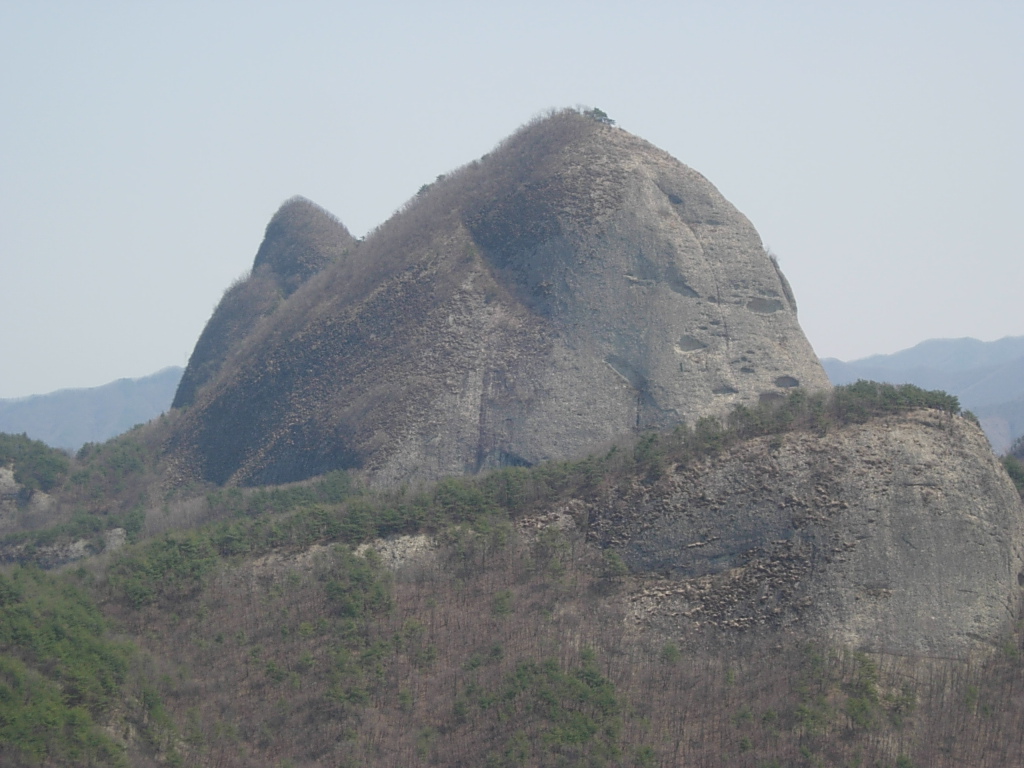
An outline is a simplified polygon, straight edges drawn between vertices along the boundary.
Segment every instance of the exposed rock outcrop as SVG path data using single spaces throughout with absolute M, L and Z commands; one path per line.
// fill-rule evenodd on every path
M 995 646 L 1018 615 L 1024 576 L 1024 510 L 1013 485 L 989 449 L 982 431 L 968 420 L 935 411 L 916 411 L 906 416 L 878 419 L 820 436 L 804 433 L 754 439 L 702 465 L 674 469 L 655 484 L 614 488 L 599 500 L 574 510 L 576 518 L 587 520 L 592 539 L 619 552 L 631 569 L 644 577 L 633 601 L 636 621 L 672 632 L 785 629 L 811 631 L 850 646 L 889 652 L 958 657 L 980 646 Z
M 56 503 L 54 497 L 40 490 L 27 488 L 16 480 L 14 467 L 0 464 L 0 536 L 17 531 L 25 525 L 38 524 L 52 516 Z M 5 559 L 4 553 L 0 551 L 0 562 Z
M 694 420 L 797 387 L 826 388 L 828 381 L 798 324 L 791 291 L 749 222 L 701 175 L 635 136 L 568 110 L 523 129 L 483 158 L 426 189 L 350 254 L 308 280 L 231 353 L 232 361 L 211 372 L 173 438 L 172 447 L 182 471 L 219 483 L 264 484 L 295 480 L 338 468 L 362 468 L 374 484 L 385 485 L 571 456 L 629 431 Z
M 0 466 L 0 521 L 4 520 L 17 512 L 19 496 L 21 495 L 22 489 L 21 485 L 15 481 L 13 469 L 6 466 Z M 4 528 L 3 522 L 0 522 L 0 530 Z

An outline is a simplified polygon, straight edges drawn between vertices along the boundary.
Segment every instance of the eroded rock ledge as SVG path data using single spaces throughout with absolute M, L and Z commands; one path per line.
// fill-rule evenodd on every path
M 573 510 L 595 543 L 618 552 L 634 573 L 644 575 L 630 599 L 635 622 L 671 632 L 767 629 L 804 629 L 854 647 L 891 652 L 955 657 L 997 643 L 1017 615 L 1024 576 L 1024 514 L 1018 495 L 988 447 L 981 430 L 967 419 L 924 410 L 844 428 L 823 436 L 801 433 L 755 439 L 700 465 L 671 469 L 651 486 L 635 480 Z

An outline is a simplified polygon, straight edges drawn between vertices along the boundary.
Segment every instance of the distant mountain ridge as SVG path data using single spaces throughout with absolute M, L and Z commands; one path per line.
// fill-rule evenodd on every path
M 274 313 L 285 299 L 310 278 L 342 257 L 357 241 L 334 216 L 309 200 L 297 195 L 285 202 L 270 221 L 250 273 L 228 288 L 197 343 L 173 400 L 172 407 L 179 408 L 191 405 L 199 388 L 217 375 L 222 365 L 261 321 Z
M 859 366 L 887 370 L 902 370 L 916 368 L 925 368 L 955 371 L 966 371 L 989 366 L 997 366 L 1024 358 L 1024 336 L 1008 336 L 995 341 L 985 342 L 971 337 L 927 339 L 912 347 L 890 354 L 877 354 L 845 363 L 834 358 L 825 358 L 827 362 L 850 366 Z
M 849 362 L 826 357 L 821 362 L 833 384 L 844 384 L 864 379 L 894 383 L 910 383 L 929 389 L 941 389 L 958 396 L 963 407 L 972 411 L 978 416 L 996 453 L 1004 453 L 1013 441 L 1024 433 L 1024 335 L 985 342 L 972 338 L 926 340 L 911 348 L 887 355 L 876 355 Z
M 103 442 L 126 431 L 137 424 L 147 422 L 168 410 L 184 369 L 173 365 L 151 375 L 135 379 L 124 378 L 98 387 L 67 389 L 45 394 L 13 399 L 0 399 L 0 432 L 25 435 L 54 447 L 75 451 L 87 442 Z

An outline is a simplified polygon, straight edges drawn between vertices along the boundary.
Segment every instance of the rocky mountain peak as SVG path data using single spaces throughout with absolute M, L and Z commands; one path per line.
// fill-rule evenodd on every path
M 296 480 L 337 468 L 360 468 L 377 484 L 385 485 L 573 456 L 626 433 L 725 413 L 735 405 L 777 397 L 794 387 L 827 388 L 828 380 L 800 329 L 791 292 L 751 224 L 703 176 L 641 139 L 570 109 L 535 122 L 504 141 L 491 153 L 428 186 L 346 258 L 329 263 L 321 279 L 308 281 L 246 339 L 246 343 L 198 395 L 172 443 L 183 468 L 213 482 L 266 483 Z
M 172 407 L 181 408 L 192 404 L 200 387 L 213 379 L 230 355 L 237 351 L 260 320 L 273 314 L 281 302 L 311 277 L 342 256 L 357 243 L 341 222 L 321 207 L 301 196 L 295 196 L 284 202 L 271 219 L 256 255 L 251 273 L 228 288 L 200 336 L 175 395 Z
M 355 240 L 341 222 L 329 212 L 304 197 L 296 196 L 284 202 L 268 223 L 263 241 L 256 255 L 253 266 L 254 273 L 266 268 L 275 276 L 284 295 L 288 296 L 310 277 L 340 257 L 345 249 L 352 246 Z

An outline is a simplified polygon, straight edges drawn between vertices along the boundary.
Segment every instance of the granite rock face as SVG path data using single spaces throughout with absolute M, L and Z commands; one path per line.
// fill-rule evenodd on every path
M 976 425 L 936 411 L 918 411 L 837 430 L 824 436 L 801 433 L 752 440 L 702 465 L 675 469 L 651 487 L 638 483 L 613 490 L 574 514 L 588 518 L 592 538 L 616 550 L 635 573 L 652 576 L 632 599 L 637 620 L 672 632 L 798 630 L 826 636 L 847 646 L 868 650 L 954 657 L 997 644 L 1018 614 L 1024 582 L 1024 514 L 1018 494 Z
M 798 325 L 792 292 L 750 223 L 701 175 L 635 136 L 568 110 L 526 127 L 481 159 L 431 185 L 357 247 L 307 280 L 226 356 L 231 360 L 200 383 L 171 443 L 181 471 L 219 483 L 263 484 L 297 480 L 337 468 L 361 469 L 378 486 L 574 456 L 623 434 L 724 413 L 736 405 L 775 397 L 793 387 L 827 388 L 828 380 Z

